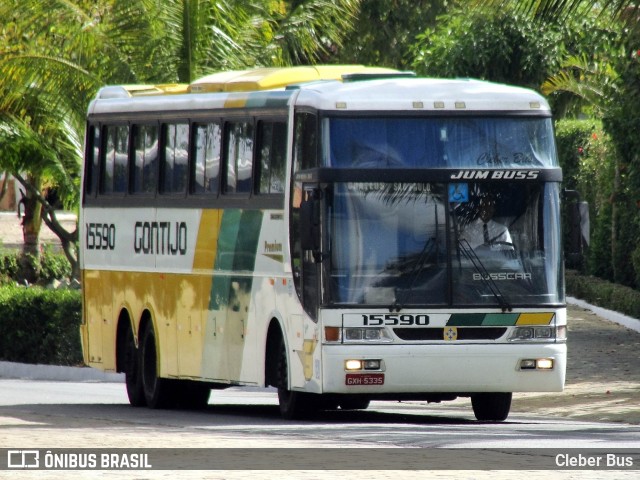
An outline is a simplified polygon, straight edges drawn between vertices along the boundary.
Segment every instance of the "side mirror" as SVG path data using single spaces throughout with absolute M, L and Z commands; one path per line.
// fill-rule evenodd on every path
M 574 267 L 578 267 L 582 265 L 585 253 L 590 243 L 590 228 L 589 207 L 588 202 L 581 201 L 579 193 L 572 190 L 565 190 L 565 196 L 574 200 L 567 205 L 567 226 L 568 230 L 567 234 L 566 255 L 568 266 Z

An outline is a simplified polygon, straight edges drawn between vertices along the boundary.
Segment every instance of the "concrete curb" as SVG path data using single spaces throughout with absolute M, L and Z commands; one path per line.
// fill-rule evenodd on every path
M 124 374 L 106 373 L 93 368 L 85 367 L 71 367 L 50 365 L 28 364 L 0 361 L 0 378 L 34 380 L 62 381 L 83 382 L 124 382 Z
M 595 314 L 609 321 L 619 324 L 637 332 L 640 332 L 640 320 L 625 315 L 618 312 L 595 306 L 589 304 L 582 300 L 571 297 L 567 297 L 566 302 L 590 310 Z

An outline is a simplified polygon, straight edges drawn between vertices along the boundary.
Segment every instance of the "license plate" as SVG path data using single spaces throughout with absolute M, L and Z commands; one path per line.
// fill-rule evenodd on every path
M 359 386 L 384 385 L 384 373 L 354 373 L 352 374 L 346 374 L 345 383 L 348 386 Z

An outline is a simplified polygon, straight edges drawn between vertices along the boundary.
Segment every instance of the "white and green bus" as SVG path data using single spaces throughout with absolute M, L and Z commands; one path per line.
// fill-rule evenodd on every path
M 566 365 L 566 317 L 560 226 L 560 173 L 549 106 L 540 95 L 525 89 L 472 80 L 436 80 L 379 68 L 327 66 L 221 72 L 187 85 L 103 87 L 89 107 L 80 223 L 83 296 L 82 342 L 86 364 L 105 371 L 124 372 L 130 404 L 137 406 L 198 408 L 207 405 L 211 390 L 233 386 L 276 387 L 282 416 L 296 419 L 319 409 L 365 409 L 371 400 L 413 399 L 436 402 L 469 396 L 477 420 L 501 421 L 508 416 L 513 392 L 562 391 Z

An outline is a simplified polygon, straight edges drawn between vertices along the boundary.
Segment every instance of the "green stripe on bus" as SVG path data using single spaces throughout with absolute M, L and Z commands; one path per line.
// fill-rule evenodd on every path
M 238 295 L 250 294 L 257 250 L 263 215 L 262 211 L 250 210 L 225 210 L 222 218 L 216 256 L 210 301 L 209 310 L 219 310 L 224 306 L 229 306 Z M 239 272 L 246 274 L 241 276 L 233 275 Z M 236 283 L 235 290 L 233 283 Z
M 507 314 L 493 313 L 486 314 L 482 313 L 458 313 L 450 315 L 451 316 L 447 323 L 447 326 L 510 326 L 515 325 L 520 314 L 514 313 Z
M 516 313 L 515 314 L 487 314 L 482 324 L 488 326 L 511 326 L 515 325 L 518 318 L 519 318 L 520 314 Z

